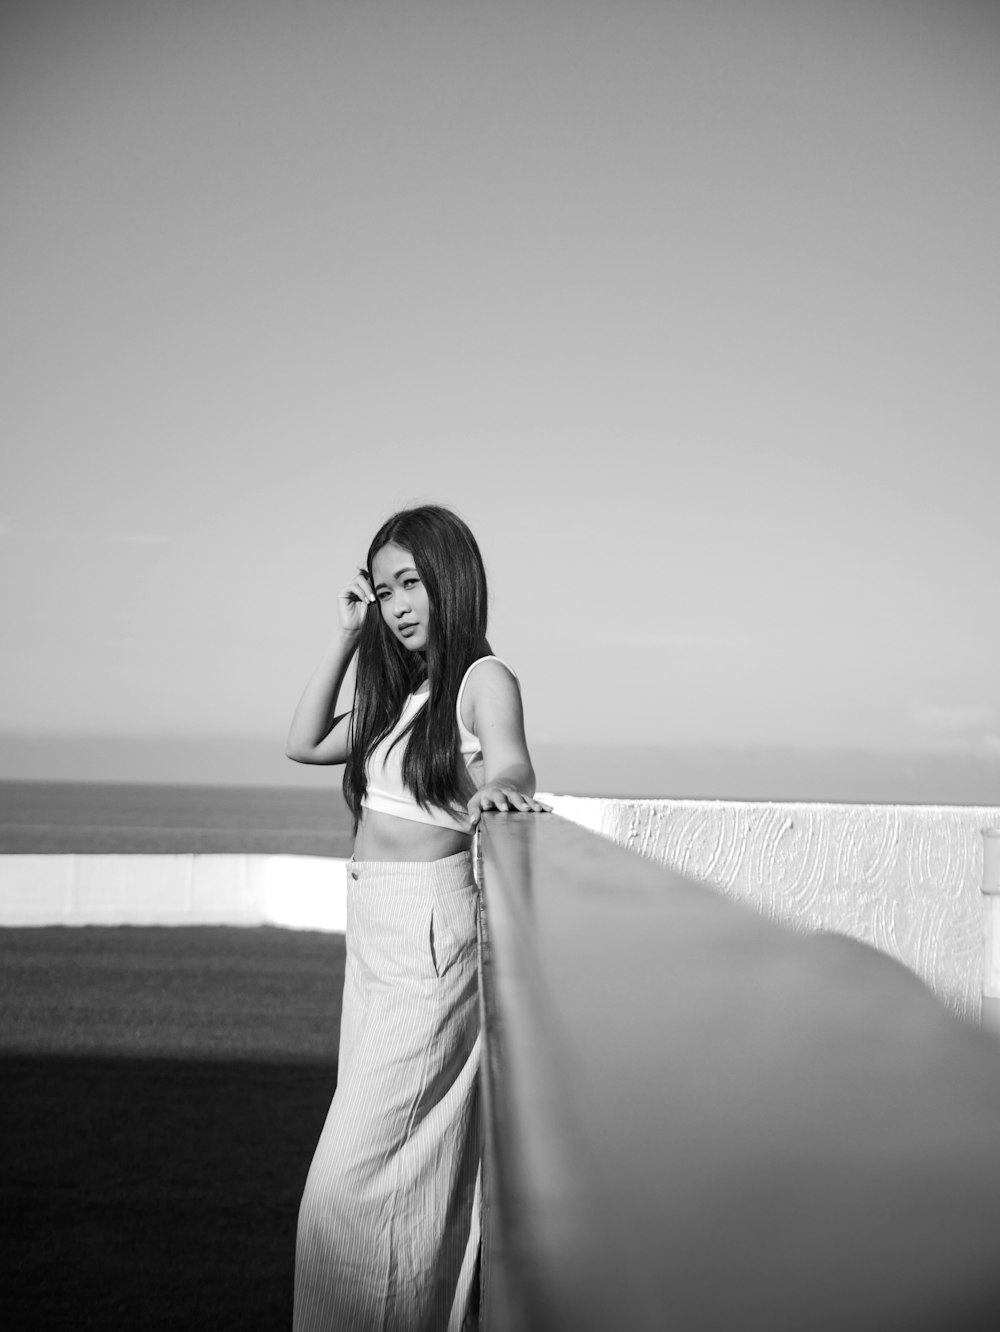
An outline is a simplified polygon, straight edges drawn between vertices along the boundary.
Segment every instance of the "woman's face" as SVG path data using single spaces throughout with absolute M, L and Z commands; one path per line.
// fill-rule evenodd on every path
M 427 593 L 410 552 L 391 543 L 380 549 L 372 560 L 371 571 L 373 589 L 384 621 L 405 648 L 414 652 L 425 651 L 427 647 L 430 611 Z

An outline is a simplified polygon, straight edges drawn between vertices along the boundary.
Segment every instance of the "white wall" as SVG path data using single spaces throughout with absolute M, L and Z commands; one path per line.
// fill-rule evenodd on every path
M 560 796 L 550 799 L 558 813 L 670 868 L 706 883 L 778 920 L 799 928 L 840 932 L 867 942 L 908 965 L 955 1011 L 970 1019 L 979 1019 L 984 963 L 983 841 L 981 829 L 1000 825 L 999 808 L 617 799 Z
M 49 855 L 0 855 L 0 926 L 116 924 L 154 925 L 265 924 L 342 933 L 345 927 L 345 861 L 323 857 L 249 854 Z

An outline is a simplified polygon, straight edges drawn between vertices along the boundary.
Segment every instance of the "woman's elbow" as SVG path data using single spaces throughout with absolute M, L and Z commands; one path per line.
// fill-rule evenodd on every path
M 286 745 L 285 753 L 286 757 L 295 762 L 308 764 L 316 761 L 310 752 L 290 741 Z
M 317 745 L 306 745 L 296 744 L 290 741 L 286 746 L 285 756 L 295 762 L 309 765 L 328 766 L 334 766 L 342 764 L 347 761 L 347 755 L 338 747 L 328 743 Z

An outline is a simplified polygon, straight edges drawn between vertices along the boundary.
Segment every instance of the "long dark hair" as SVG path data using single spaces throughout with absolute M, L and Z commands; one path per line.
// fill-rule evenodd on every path
M 471 530 L 457 515 L 442 506 L 426 505 L 400 511 L 388 519 L 374 536 L 367 555 L 368 577 L 376 554 L 390 542 L 409 552 L 427 593 L 430 612 L 425 659 L 403 647 L 384 621 L 377 602 L 366 613 L 358 644 L 354 708 L 350 728 L 350 754 L 344 770 L 343 789 L 357 829 L 367 785 L 365 769 L 371 753 L 397 723 L 406 699 L 426 677 L 429 681 L 429 698 L 399 739 L 408 738 L 402 764 L 403 781 L 423 808 L 463 805 L 471 793 L 461 787 L 456 702 L 461 679 L 472 662 L 491 652 L 486 637 L 488 593 L 483 559 Z

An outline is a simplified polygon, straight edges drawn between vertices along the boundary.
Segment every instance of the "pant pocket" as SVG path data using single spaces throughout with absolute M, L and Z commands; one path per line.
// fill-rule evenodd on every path
M 432 907 L 430 915 L 429 944 L 431 962 L 435 976 L 439 978 L 444 974 L 449 964 L 447 954 L 447 941 L 442 916 L 437 907 Z
M 476 900 L 471 894 L 458 897 L 449 895 L 435 903 L 431 912 L 430 947 L 435 975 L 440 978 L 463 961 L 475 963 L 477 949 Z

